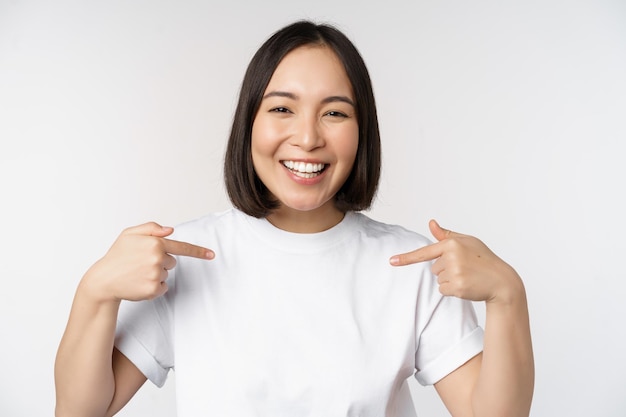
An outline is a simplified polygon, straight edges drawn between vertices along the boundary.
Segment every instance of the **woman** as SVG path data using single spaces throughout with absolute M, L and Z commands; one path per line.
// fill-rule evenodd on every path
M 443 229 L 434 221 L 429 225 L 437 243 L 402 228 L 373 221 L 358 212 L 370 206 L 376 192 L 380 168 L 380 144 L 375 104 L 367 69 L 353 44 L 333 27 L 299 21 L 275 33 L 255 54 L 244 78 L 225 159 L 225 176 L 228 193 L 235 208 L 183 224 L 175 230 L 151 222 L 125 230 L 102 259 L 89 269 L 79 285 L 56 361 L 57 415 L 114 415 L 148 379 L 161 386 L 171 368 L 176 370 L 178 417 L 202 415 L 237 416 L 253 415 L 395 416 L 402 405 L 397 393 L 412 373 L 423 384 L 433 384 L 453 416 L 528 416 L 533 388 L 533 360 L 524 287 L 517 273 L 477 239 Z M 484 339 L 469 300 L 486 302 L 487 319 Z

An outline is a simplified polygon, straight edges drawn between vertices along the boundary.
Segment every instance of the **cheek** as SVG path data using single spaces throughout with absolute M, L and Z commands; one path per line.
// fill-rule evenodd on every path
M 262 121 L 256 120 L 255 121 L 252 128 L 251 137 L 251 149 L 253 161 L 256 164 L 259 157 L 268 153 L 269 144 L 268 141 L 269 136 L 267 132 L 267 128 Z
M 280 131 L 274 122 L 272 123 L 261 117 L 262 118 L 256 118 L 252 126 L 251 139 L 251 143 L 253 158 L 255 153 L 259 155 L 267 155 L 273 153 L 278 145 L 278 139 L 280 136 Z
M 358 132 L 358 128 L 350 128 L 345 130 L 341 136 L 342 140 L 338 141 L 336 146 L 336 150 L 339 155 L 347 162 L 349 161 L 351 166 L 355 159 L 359 142 Z

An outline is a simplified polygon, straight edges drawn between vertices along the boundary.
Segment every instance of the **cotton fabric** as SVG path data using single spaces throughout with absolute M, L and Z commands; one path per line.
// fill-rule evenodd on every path
M 117 348 L 127 357 L 158 387 L 164 383 L 170 369 L 175 369 L 178 416 L 397 416 L 405 407 L 406 398 L 398 394 L 412 373 L 423 386 L 435 383 L 481 351 L 483 334 L 470 302 L 441 295 L 428 262 L 395 268 L 389 264 L 389 256 L 418 248 L 430 243 L 425 237 L 398 226 L 376 222 L 363 214 L 349 212 L 338 225 L 322 233 L 300 234 L 280 230 L 264 219 L 257 219 L 232 209 L 204 217 L 178 226 L 172 238 L 211 248 L 217 255 L 212 261 L 180 256 L 167 281 L 170 290 L 163 296 L 146 302 L 123 302 L 120 310 L 115 343 Z

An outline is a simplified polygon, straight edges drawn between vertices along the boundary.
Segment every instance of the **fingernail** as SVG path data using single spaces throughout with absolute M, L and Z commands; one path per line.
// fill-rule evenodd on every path
M 205 256 L 208 259 L 213 259 L 215 256 L 214 252 L 212 251 L 206 251 Z
M 391 265 L 399 265 L 400 263 L 400 258 L 397 256 L 392 256 L 389 261 Z

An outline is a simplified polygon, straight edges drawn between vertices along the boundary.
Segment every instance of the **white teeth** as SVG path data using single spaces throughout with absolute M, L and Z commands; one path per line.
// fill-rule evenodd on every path
M 296 171 L 295 170 L 294 174 L 302 178 L 308 178 L 306 179 L 312 178 L 320 174 L 316 173 L 303 173 Z
M 325 164 L 321 163 L 310 163 L 295 161 L 283 161 L 283 165 L 289 169 L 293 172 L 297 174 L 317 174 L 325 168 Z M 306 178 L 310 178 L 315 175 L 309 176 L 302 176 Z

